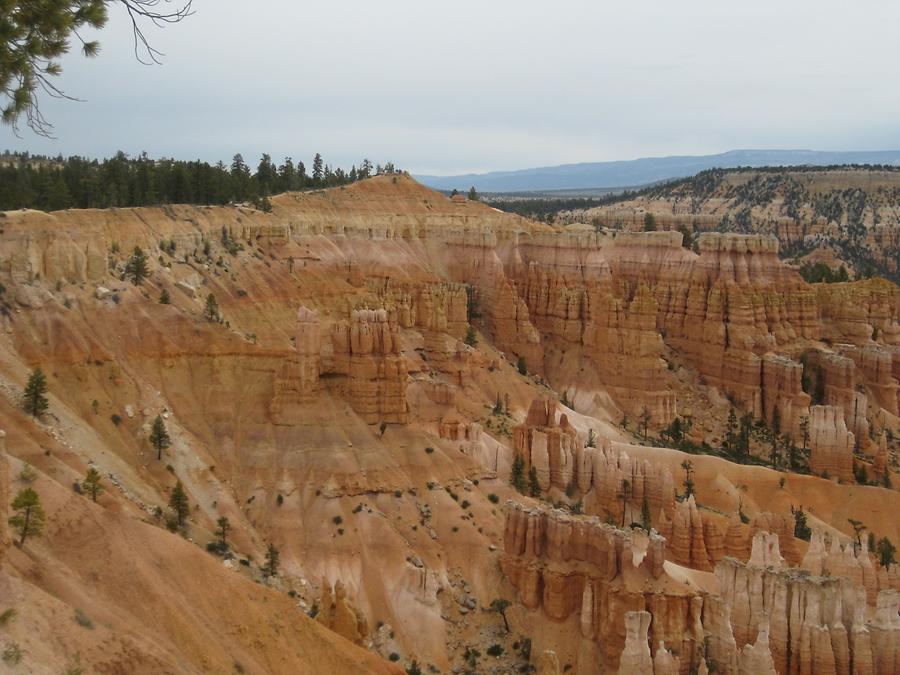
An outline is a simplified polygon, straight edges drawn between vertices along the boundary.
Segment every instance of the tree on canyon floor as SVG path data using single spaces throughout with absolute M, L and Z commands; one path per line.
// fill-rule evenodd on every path
M 19 535 L 19 546 L 23 545 L 28 537 L 40 536 L 44 525 L 45 515 L 38 493 L 33 489 L 29 487 L 20 491 L 12 502 L 11 507 L 16 513 L 9 519 L 9 523 Z

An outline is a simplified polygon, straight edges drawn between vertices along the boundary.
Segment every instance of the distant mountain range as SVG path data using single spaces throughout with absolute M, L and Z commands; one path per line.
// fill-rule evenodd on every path
M 841 152 L 798 150 L 734 150 L 725 153 L 701 156 L 680 156 L 641 158 L 634 160 L 571 164 L 527 169 L 452 176 L 416 175 L 417 180 L 434 189 L 466 191 L 473 186 L 480 192 L 516 192 L 633 187 L 692 175 L 711 168 L 854 164 L 900 164 L 900 151 L 851 151 Z

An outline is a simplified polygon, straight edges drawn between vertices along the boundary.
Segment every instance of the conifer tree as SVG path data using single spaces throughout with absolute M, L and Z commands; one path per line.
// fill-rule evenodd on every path
M 34 418 L 41 416 L 47 411 L 49 404 L 48 400 L 46 396 L 47 389 L 46 376 L 38 366 L 31 374 L 24 390 L 24 410 Z
M 685 472 L 685 478 L 683 482 L 685 500 L 694 494 L 694 488 L 695 484 L 693 478 L 694 471 L 692 462 L 690 460 L 686 460 L 681 463 L 681 467 Z
M 263 572 L 266 577 L 270 577 L 277 576 L 279 564 L 279 552 L 272 542 L 267 547 L 265 558 L 265 564 L 263 568 Z
M 878 542 L 876 548 L 876 553 L 878 557 L 880 566 L 886 569 L 896 563 L 895 555 L 897 550 L 895 545 L 887 537 L 883 537 Z
M 541 489 L 537 474 L 536 467 L 532 465 L 529 471 L 529 488 L 530 496 L 535 497 L 540 497 Z
M 471 201 L 478 201 L 479 197 L 477 192 L 474 186 L 472 186 L 469 191 L 468 194 L 468 199 Z
M 102 484 L 102 478 L 100 472 L 94 467 L 89 467 L 82 483 L 82 489 L 91 496 L 92 501 L 96 502 L 98 497 L 106 490 Z
M 511 469 L 510 480 L 511 485 L 520 493 L 524 493 L 526 485 L 526 481 L 524 473 L 524 462 L 522 458 L 518 456 L 516 456 L 513 461 Z
M 320 185 L 322 183 L 324 176 L 324 167 L 323 160 L 320 154 L 316 152 L 313 162 L 313 170 L 312 177 L 316 185 Z
M 161 461 L 162 451 L 171 446 L 171 440 L 161 416 L 158 414 L 153 423 L 149 440 L 151 444 L 157 451 L 157 459 Z
M 39 496 L 36 491 L 29 487 L 20 491 L 11 504 L 12 508 L 16 513 L 9 520 L 9 524 L 19 533 L 19 544 L 23 545 L 28 537 L 40 536 L 44 523 L 44 513 Z
M 177 523 L 179 527 L 183 527 L 189 512 L 190 507 L 188 497 L 180 480 L 178 480 L 170 495 L 169 505 L 173 512 Z
M 232 528 L 229 519 L 225 516 L 218 517 L 217 524 L 216 535 L 218 538 L 222 549 L 228 549 L 227 538 L 228 534 Z
M 217 300 L 214 294 L 210 293 L 206 299 L 204 310 L 204 317 L 209 321 L 218 321 L 220 315 Z
M 645 490 L 642 501 L 641 516 L 641 522 L 643 529 L 649 531 L 652 525 L 650 508 L 646 492 Z
M 142 281 L 148 276 L 149 272 L 147 264 L 147 259 L 146 255 L 141 248 L 136 246 L 126 266 L 125 274 L 135 286 L 141 285 Z
M 170 297 L 167 289 L 162 289 L 158 303 L 166 305 L 170 304 Z
M 475 347 L 478 343 L 477 336 L 475 330 L 473 326 L 469 325 L 466 333 L 465 340 L 465 344 L 471 347 Z

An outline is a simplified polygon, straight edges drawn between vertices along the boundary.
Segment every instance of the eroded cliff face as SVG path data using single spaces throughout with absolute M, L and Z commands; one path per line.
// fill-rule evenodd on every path
M 211 542 L 219 515 L 232 519 L 235 552 L 259 562 L 272 541 L 282 554 L 281 607 L 307 611 L 316 600 L 334 610 L 320 621 L 364 645 L 371 625 L 377 649 L 447 670 L 462 665 L 466 646 L 479 644 L 495 614 L 471 610 L 506 596 L 522 599 L 510 610 L 514 633 L 528 634 L 537 616 L 575 629 L 572 635 L 549 632 L 542 645 L 582 671 L 619 668 L 627 611 L 649 611 L 648 650 L 660 673 L 704 668 L 702 644 L 719 645 L 721 662 L 760 663 L 770 651 L 752 626 L 752 660 L 730 630 L 730 606 L 716 593 L 713 570 L 727 555 L 748 562 L 756 533 L 773 532 L 787 563 L 800 563 L 788 509 L 813 494 L 809 476 L 791 493 L 757 467 L 726 482 L 705 473 L 696 498 L 676 502 L 678 466 L 667 449 L 623 448 L 615 442 L 634 439 L 618 423 L 645 420 L 652 431 L 676 418 L 683 394 L 716 389 L 755 414 L 797 433 L 813 402 L 804 385 L 802 358 L 823 368 L 823 405 L 835 409 L 827 424 L 815 422 L 816 441 L 816 453 L 843 462 L 872 424 L 890 428 L 898 378 L 896 290 L 870 282 L 825 290 L 811 288 L 779 262 L 771 239 L 708 234 L 693 253 L 671 232 L 608 235 L 551 229 L 472 203 L 453 203 L 401 176 L 387 176 L 336 190 L 274 197 L 271 215 L 244 208 L 171 208 L 5 214 L 0 245 L 0 275 L 6 287 L 0 344 L 1 421 L 16 435 L 9 452 L 38 468 L 42 489 L 55 495 L 48 509 L 52 532 L 64 530 L 72 485 L 92 462 L 111 480 L 97 518 L 150 519 L 178 478 L 190 493 L 193 541 Z M 515 457 L 535 470 L 542 498 L 582 504 L 586 519 L 541 507 L 495 506 L 516 495 L 507 481 Z M 52 416 L 32 422 L 15 409 L 24 379 L 36 364 L 49 374 Z M 874 502 L 862 491 L 821 517 L 839 530 Z M 127 257 L 137 244 L 150 254 L 150 276 L 137 288 L 122 278 Z M 65 575 L 90 537 L 40 549 Z M 157 413 L 165 419 L 174 443 L 159 463 L 146 438 Z M 91 588 L 107 593 L 104 612 L 125 611 L 102 577 Z M 221 321 L 203 317 L 204 301 L 212 293 L 219 302 Z M 668 538 L 612 526 L 646 521 Z M 738 516 L 739 496 L 759 507 L 746 525 Z M 259 632 L 259 654 L 277 642 L 275 628 Z M 253 562 L 219 570 L 223 574 L 259 574 Z M 210 634 L 249 629 L 208 619 Z M 868 609 L 892 582 L 875 578 Z M 6 550 L 16 570 L 27 570 L 27 555 Z M 888 440 L 878 470 L 892 475 Z M 317 597 L 309 580 L 325 577 L 329 588 Z M 0 498 L 9 499 L 0 461 Z M 885 434 L 874 434 L 868 452 L 874 453 Z M 293 590 L 300 607 L 283 600 Z M 516 372 L 520 356 L 529 375 Z

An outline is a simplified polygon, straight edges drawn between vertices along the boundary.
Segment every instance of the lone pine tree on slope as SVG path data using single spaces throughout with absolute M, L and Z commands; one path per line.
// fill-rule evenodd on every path
M 154 421 L 149 439 L 150 443 L 157 451 L 157 459 L 161 461 L 162 451 L 171 446 L 171 441 L 161 416 L 158 414 Z
M 47 390 L 46 376 L 38 366 L 31 374 L 26 385 L 24 392 L 24 407 L 26 412 L 30 414 L 33 418 L 37 418 L 47 411 L 49 404 L 46 394 Z

